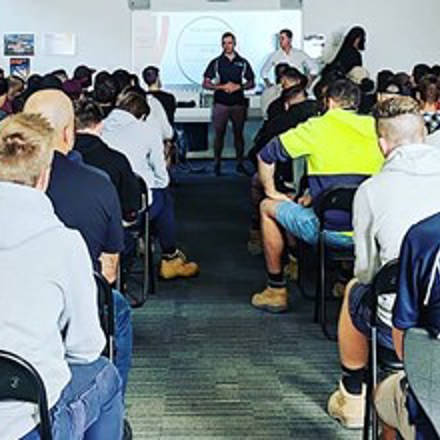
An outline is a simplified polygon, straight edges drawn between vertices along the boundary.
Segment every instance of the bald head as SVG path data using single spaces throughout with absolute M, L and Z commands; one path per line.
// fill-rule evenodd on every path
M 64 92 L 57 90 L 43 90 L 32 94 L 26 102 L 24 109 L 25 113 L 41 114 L 49 121 L 55 132 L 56 141 L 55 144 L 55 149 L 66 155 L 72 149 L 74 141 L 74 112 L 73 105 L 70 99 Z

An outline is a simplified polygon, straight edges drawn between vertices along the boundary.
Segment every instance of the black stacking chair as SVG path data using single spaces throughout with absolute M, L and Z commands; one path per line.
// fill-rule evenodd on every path
M 332 340 L 336 340 L 336 335 L 331 335 L 327 327 L 326 281 L 327 275 L 326 263 L 330 260 L 337 262 L 354 262 L 354 247 L 331 247 L 326 242 L 324 233 L 325 229 L 326 217 L 330 211 L 340 211 L 345 212 L 351 217 L 353 201 L 358 185 L 348 185 L 346 186 L 336 186 L 325 190 L 316 202 L 314 208 L 320 223 L 320 229 L 318 241 L 318 273 L 316 287 L 314 321 L 320 323 L 323 331 L 327 338 Z
M 371 336 L 369 346 L 368 378 L 367 383 L 365 415 L 363 439 L 368 440 L 370 431 L 370 417 L 372 422 L 372 436 L 373 440 L 378 440 L 378 419 L 373 402 L 373 393 L 378 383 L 378 375 L 379 371 L 389 374 L 403 369 L 403 364 L 398 358 L 394 350 L 387 349 L 377 343 L 377 310 L 379 297 L 385 294 L 397 292 L 398 272 L 398 260 L 392 260 L 383 266 L 376 275 L 373 281 L 373 293 L 370 324 L 371 328 Z
M 438 438 L 440 438 L 440 400 L 439 396 L 440 382 L 440 376 L 438 372 L 438 366 L 440 362 L 440 342 L 438 338 L 432 335 L 424 329 L 418 328 L 413 328 L 405 331 L 404 346 L 404 366 L 409 385 L 415 397 L 425 413 L 436 433 Z
M 131 269 L 131 264 L 123 259 L 121 259 L 120 270 L 117 285 L 118 290 L 128 297 L 132 307 L 141 307 L 146 301 L 149 294 L 155 294 L 156 289 L 155 280 L 152 242 L 152 238 L 150 228 L 148 210 L 149 203 L 148 196 L 148 189 L 144 179 L 138 175 L 139 184 L 142 189 L 142 207 L 138 214 L 138 218 L 142 218 L 142 226 L 137 223 L 133 225 L 126 225 L 124 229 L 131 234 L 135 243 L 140 239 L 143 239 L 144 249 L 144 253 L 141 272 Z M 141 292 L 141 296 L 134 296 L 133 292 L 124 291 L 124 284 L 130 275 L 139 275 L 143 275 Z
M 43 382 L 39 374 L 31 364 L 17 355 L 6 351 L 0 351 L 0 401 L 22 401 L 37 404 L 39 409 L 40 419 L 39 432 L 42 440 L 52 440 L 51 424 L 45 387 Z
M 115 329 L 114 318 L 115 320 L 114 304 L 112 288 L 104 277 L 99 273 L 95 271 L 94 275 L 98 293 L 98 307 L 101 326 L 106 336 L 107 343 L 103 354 L 113 361 L 115 350 Z

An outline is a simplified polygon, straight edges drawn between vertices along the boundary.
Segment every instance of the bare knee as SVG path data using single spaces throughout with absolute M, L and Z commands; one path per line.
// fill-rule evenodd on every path
M 276 209 L 279 203 L 279 202 L 266 198 L 260 204 L 260 212 L 262 216 L 264 216 L 274 218 L 276 217 Z

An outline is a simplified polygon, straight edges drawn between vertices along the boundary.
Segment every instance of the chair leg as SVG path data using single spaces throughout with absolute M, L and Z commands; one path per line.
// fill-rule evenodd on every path
M 371 339 L 371 344 L 372 366 L 372 381 L 371 400 L 372 422 L 372 440 L 378 440 L 379 432 L 379 422 L 373 399 L 373 394 L 376 389 L 378 382 L 378 371 L 377 348 L 377 326 L 372 326 Z
M 372 345 L 370 341 L 369 348 L 368 371 L 367 386 L 365 400 L 365 412 L 364 419 L 363 436 L 363 440 L 369 440 L 371 409 L 372 401 L 373 385 L 372 387 L 373 381 L 373 368 Z
M 322 316 L 320 316 L 320 309 L 321 293 L 320 295 L 321 289 L 321 258 L 320 247 L 318 243 L 318 247 L 317 266 L 318 266 L 315 290 L 314 316 L 314 323 L 320 323 L 322 318 Z

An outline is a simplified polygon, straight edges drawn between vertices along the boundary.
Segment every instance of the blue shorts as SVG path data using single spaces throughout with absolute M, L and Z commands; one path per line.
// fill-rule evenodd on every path
M 312 207 L 305 207 L 294 202 L 287 201 L 279 203 L 276 209 L 276 221 L 290 234 L 302 240 L 311 245 L 316 245 L 318 241 L 319 231 L 320 227 L 319 220 Z M 351 237 L 336 231 L 324 231 L 325 240 L 328 245 L 335 247 L 349 247 L 353 245 L 353 241 Z
M 357 330 L 366 336 L 371 338 L 371 329 L 370 324 L 373 295 L 372 286 L 368 284 L 357 283 L 354 284 L 349 293 L 348 304 L 349 313 L 353 323 Z M 377 320 L 377 326 L 378 330 L 377 335 L 378 344 L 393 351 L 394 347 L 392 336 L 392 329 L 380 320 Z

